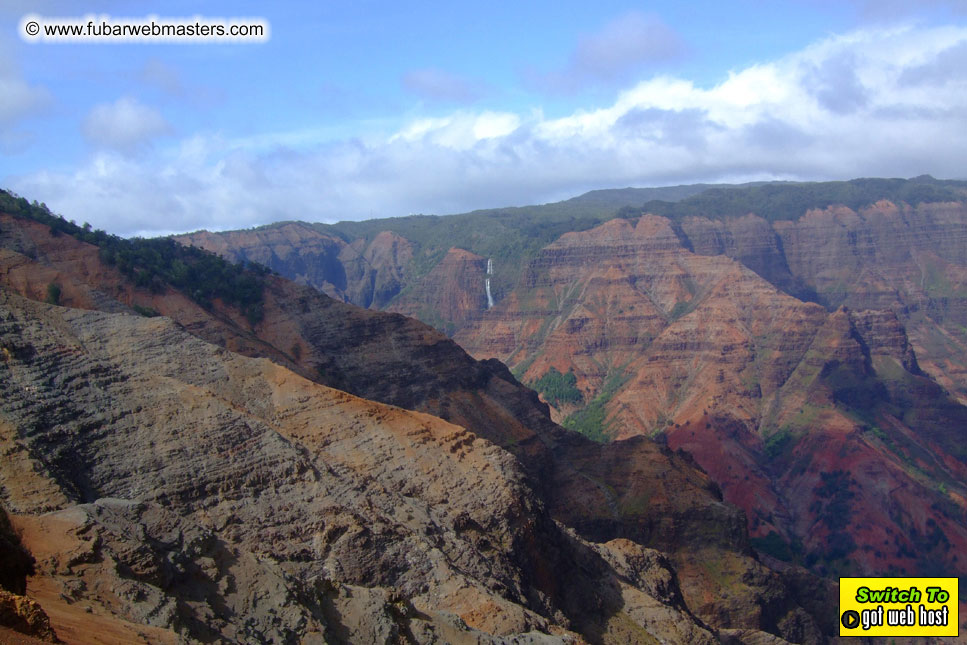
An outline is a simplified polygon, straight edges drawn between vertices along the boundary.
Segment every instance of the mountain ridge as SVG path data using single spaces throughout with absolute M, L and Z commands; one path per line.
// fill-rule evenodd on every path
M 362 422 L 431 413 L 452 438 L 439 448 L 445 462 L 485 451 L 508 465 L 528 507 L 513 534 L 507 571 L 527 582 L 518 594 L 471 574 L 465 595 L 434 585 L 470 629 L 474 638 L 536 630 L 558 638 L 576 630 L 591 642 L 616 642 L 645 637 L 637 630 L 678 640 L 751 638 L 728 630 L 762 630 L 819 643 L 831 627 L 801 606 L 803 580 L 773 572 L 752 557 L 740 512 L 718 499 L 707 477 L 684 458 L 645 440 L 599 447 L 552 424 L 545 406 L 497 361 L 476 362 L 439 332 L 404 316 L 362 310 L 271 275 L 263 275 L 261 319 L 252 321 L 239 306 L 214 297 L 198 303 L 164 282 L 140 286 L 83 239 L 94 232 L 63 226 L 71 234 L 54 235 L 48 225 L 8 215 L 0 217 L 0 278 L 4 304 L 4 368 L 19 375 L 3 382 L 45 394 L 40 398 L 3 397 L 14 404 L 3 409 L 6 450 L 30 455 L 28 471 L 3 462 L 4 504 L 17 503 L 14 519 L 29 537 L 44 535 L 33 519 L 40 510 L 60 512 L 68 535 L 96 535 L 104 554 L 141 574 L 104 579 L 95 562 L 76 571 L 55 566 L 63 557 L 41 542 L 45 576 L 35 582 L 53 604 L 51 614 L 62 632 L 78 620 L 58 594 L 92 604 L 98 619 L 144 621 L 144 607 L 189 602 L 182 611 L 151 613 L 156 627 L 203 639 L 198 620 L 229 636 L 236 629 L 220 602 L 257 616 L 259 636 L 316 633 L 352 640 L 356 629 L 408 630 L 418 642 L 444 633 L 453 643 L 468 636 L 468 629 L 438 613 L 393 609 L 398 597 L 413 599 L 402 560 L 392 562 L 386 579 L 373 572 L 381 550 L 362 526 L 386 526 L 366 508 L 406 508 L 389 500 L 400 485 L 392 465 L 414 469 L 414 459 L 391 445 L 422 440 L 410 430 L 396 436 L 384 457 L 354 459 L 380 475 L 349 487 L 363 493 L 356 519 L 335 508 L 319 512 L 338 528 L 320 543 L 321 554 L 347 549 L 344 561 L 360 563 L 356 574 L 311 588 L 272 571 L 286 561 L 302 580 L 307 575 L 299 545 L 307 539 L 299 505 L 281 494 L 314 470 L 341 481 L 332 456 L 311 468 L 313 450 L 333 450 L 304 437 L 299 412 L 280 412 L 282 403 L 302 409 L 316 398 L 365 396 Z M 435 524 L 448 528 L 382 533 L 391 542 L 413 538 L 446 550 L 468 542 L 483 550 L 507 543 L 491 532 L 495 517 L 456 510 L 462 502 L 433 498 L 455 512 Z M 258 584 L 289 586 L 273 619 L 267 607 L 248 607 L 224 585 L 244 574 Z M 165 539 L 140 552 L 125 527 L 140 524 L 159 539 L 172 530 L 199 537 L 200 550 L 185 552 Z M 169 590 L 157 580 L 183 580 L 178 573 L 152 563 L 172 557 L 201 580 L 208 596 L 179 599 L 181 585 Z M 235 490 L 263 490 L 277 520 L 241 516 L 231 500 Z M 186 450 L 201 413 L 216 431 L 203 445 L 217 445 L 224 430 L 236 451 Z M 236 482 L 218 466 L 191 467 L 187 458 L 211 460 L 221 451 L 230 457 L 225 466 L 247 470 Z M 142 606 L 112 591 L 105 596 L 85 593 L 99 582 L 156 604 Z M 280 540 L 266 566 L 243 554 Z M 63 414 L 43 420 L 55 397 L 64 396 L 75 390 Z M 150 456 L 162 437 L 177 448 L 169 461 Z M 224 563 L 227 538 L 240 540 L 238 564 Z M 729 567 L 712 577 L 699 563 L 718 556 Z M 132 442 L 130 450 L 110 448 L 108 428 Z M 154 485 L 134 474 L 131 459 L 144 459 Z M 579 570 L 589 572 L 588 583 L 574 585 L 558 576 Z M 218 477 L 195 488 L 184 470 Z M 334 427 L 354 428 L 352 415 L 340 414 Z M 599 463 L 620 458 L 626 469 L 601 469 Z M 291 459 L 253 457 L 266 454 L 296 450 Z M 642 542 L 676 549 L 662 556 Z M 641 489 L 652 490 L 653 503 L 642 503 Z M 385 403 L 419 410 L 395 413 Z M 701 600 L 710 587 L 721 601 Z M 72 309 L 38 303 L 51 298 Z M 578 526 L 580 537 L 556 522 Z M 627 568 L 645 566 L 645 578 Z M 603 454 L 589 462 L 589 447 Z M 582 590 L 603 589 L 594 599 Z M 70 461 L 71 447 L 84 458 Z
M 725 490 L 726 497 L 745 509 L 756 546 L 827 571 L 841 567 L 848 552 L 863 570 L 955 568 L 952 546 L 945 555 L 935 549 L 934 526 L 944 525 L 954 541 L 962 540 L 964 522 L 957 431 L 967 398 L 967 183 L 923 176 L 911 180 L 873 179 L 808 184 L 768 183 L 735 189 L 715 188 L 669 204 L 615 210 L 594 227 L 566 231 L 536 251 L 520 251 L 521 264 L 512 285 L 498 271 L 493 277 L 495 307 L 482 305 L 483 276 L 437 264 L 427 270 L 440 272 L 428 294 L 477 304 L 449 320 L 439 312 L 410 310 L 446 331 L 478 358 L 499 357 L 526 384 L 557 383 L 551 411 L 557 421 L 601 439 L 645 434 L 692 453 Z M 864 535 L 858 521 L 845 532 L 827 510 L 845 506 L 896 510 L 870 522 L 894 534 Z M 824 497 L 848 464 L 829 454 L 831 445 L 853 453 L 879 475 L 844 483 L 850 497 Z M 897 481 L 903 500 L 863 499 L 879 479 Z M 421 298 L 420 280 L 412 273 L 406 297 Z M 530 224 L 525 218 L 515 226 L 522 236 Z M 929 508 L 906 517 L 900 509 Z M 369 222 L 374 232 L 386 222 Z

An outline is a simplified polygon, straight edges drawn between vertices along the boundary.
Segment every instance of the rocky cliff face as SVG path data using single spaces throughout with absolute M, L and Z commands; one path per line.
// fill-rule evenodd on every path
M 128 640 L 213 639 L 376 641 L 483 642 L 517 633 L 520 642 L 548 642 L 578 634 L 592 642 L 709 642 L 716 638 L 756 638 L 727 629 L 764 630 L 813 643 L 831 630 L 801 598 L 801 584 L 768 569 L 751 557 L 741 513 L 716 497 L 711 481 L 687 460 L 640 439 L 601 447 L 553 425 L 544 406 L 496 361 L 477 362 L 430 327 L 398 315 L 367 312 L 277 278 L 267 282 L 264 319 L 254 327 L 237 311 L 218 302 L 206 310 L 171 289 L 158 293 L 136 288 L 99 260 L 97 249 L 66 236 L 52 237 L 43 225 L 7 218 L 0 221 L 4 392 L 0 421 L 4 454 L 15 456 L 0 466 L 0 489 L 42 572 L 32 583 L 60 633 L 77 638 L 96 623 Z M 27 301 L 13 291 L 38 301 L 55 280 L 69 309 Z M 133 305 L 167 315 L 151 319 L 133 315 Z
M 379 233 L 370 241 L 361 238 L 348 243 L 337 237 L 323 234 L 302 223 L 288 223 L 262 229 L 213 234 L 206 231 L 174 237 L 177 241 L 211 251 L 234 262 L 257 262 L 300 284 L 311 286 L 338 300 L 362 307 L 397 312 L 416 318 L 450 334 L 488 307 L 485 284 L 488 259 L 461 248 L 450 248 L 429 270 L 419 271 L 414 262 L 414 244 L 398 235 L 387 231 Z
M 298 283 L 311 286 L 335 298 L 366 308 L 383 308 L 399 293 L 406 283 L 407 268 L 412 257 L 412 244 L 397 235 L 387 232 L 379 234 L 369 243 L 357 240 L 350 244 L 339 238 L 321 233 L 304 224 L 293 222 L 270 228 L 214 234 L 206 231 L 175 237 L 177 241 L 209 250 L 236 262 L 258 262 Z
M 843 551 L 825 548 L 830 542 L 869 554 L 858 559 L 873 570 L 894 565 L 915 572 L 922 564 L 914 554 L 935 525 L 962 524 L 959 490 L 937 495 L 936 482 L 956 481 L 959 459 L 923 456 L 910 442 L 929 425 L 939 440 L 931 450 L 945 451 L 957 442 L 940 427 L 958 427 L 960 404 L 967 402 L 967 344 L 965 315 L 967 208 L 961 203 L 924 203 L 915 207 L 883 201 L 855 210 L 840 206 L 811 210 L 798 219 L 774 222 L 755 214 L 729 218 L 685 217 L 677 221 L 648 216 L 635 220 L 616 219 L 589 231 L 566 234 L 535 257 L 516 288 L 491 311 L 469 315 L 454 337 L 477 356 L 503 359 L 531 384 L 552 370 L 575 375 L 577 393 L 551 409 L 552 418 L 577 428 L 603 428 L 606 436 L 656 435 L 694 454 L 734 502 L 745 508 L 755 537 L 803 550 L 799 558 L 822 561 Z M 816 496 L 826 490 L 815 472 L 802 483 L 783 480 L 777 470 L 833 472 L 845 464 L 807 460 L 807 451 L 840 444 L 838 436 L 826 437 L 824 427 L 863 441 L 848 450 L 871 451 L 887 463 L 898 488 L 921 491 L 918 501 L 879 498 L 861 504 L 888 510 L 909 502 L 947 510 L 896 525 L 889 550 L 872 535 L 856 547 L 816 519 Z M 927 395 L 917 414 L 898 410 L 911 402 L 901 388 Z M 447 305 L 426 302 L 419 314 L 426 319 Z M 839 318 L 833 312 L 843 304 L 849 309 Z M 439 278 L 429 292 L 443 292 Z M 840 355 L 849 348 L 853 354 L 848 362 Z M 786 459 L 795 448 L 798 462 Z M 939 471 L 924 464 L 944 463 Z
M 460 427 L 429 416 L 370 402 L 312 383 L 265 360 L 239 357 L 188 335 L 169 320 L 55 308 L 4 295 L 0 333 L 4 348 L 16 344 L 21 357 L 4 361 L 3 417 L 13 457 L 34 467 L 30 480 L 4 469 L 0 475 L 7 503 L 23 525 L 71 542 L 61 549 L 39 546 L 48 585 L 57 584 L 66 598 L 82 598 L 100 614 L 116 612 L 125 620 L 169 630 L 192 639 L 303 641 L 343 634 L 353 643 L 368 630 L 386 636 L 411 632 L 418 641 L 443 637 L 448 628 L 472 640 L 475 630 L 497 635 L 564 630 L 598 618 L 584 614 L 579 603 L 592 600 L 551 573 L 566 567 L 578 581 L 583 571 L 620 588 L 619 579 L 597 551 L 562 530 L 547 516 L 511 455 Z M 698 641 L 712 641 L 711 633 L 690 617 L 670 577 L 664 604 L 630 583 L 627 591 L 662 607 L 640 607 L 662 629 L 684 630 Z M 643 551 L 656 575 L 670 575 L 660 561 Z M 448 620 L 443 612 L 458 614 L 466 626 Z M 97 565 L 105 559 L 117 563 L 113 572 Z
M 763 255 L 758 270 L 780 272 L 787 284 L 796 278 L 780 261 L 783 244 L 764 221 L 750 217 L 702 230 L 694 219 L 678 228 L 664 217 L 644 216 L 637 221 L 615 220 L 590 231 L 565 235 L 535 258 L 517 290 L 454 337 L 478 357 L 497 357 L 509 363 L 525 382 L 536 383 L 552 369 L 573 376 L 580 404 L 557 410 L 568 426 L 614 439 L 646 434 L 692 454 L 724 491 L 726 499 L 745 509 L 757 545 L 783 557 L 808 563 L 820 570 L 921 571 L 926 567 L 956 567 L 957 544 L 967 545 L 961 479 L 966 461 L 956 438 L 967 411 L 924 374 L 898 313 L 891 309 L 834 311 L 787 295 L 735 259 L 688 252 L 686 241 L 697 250 Z
M 685 218 L 681 225 L 684 242 L 701 255 L 725 254 L 738 260 L 787 293 L 824 304 L 830 310 L 844 304 L 854 310 L 892 310 L 905 325 L 924 369 L 963 402 L 967 402 L 967 383 L 962 372 L 967 360 L 967 339 L 962 331 L 967 321 L 967 250 L 967 206 L 963 203 L 925 203 L 914 207 L 883 201 L 857 211 L 842 206 L 810 211 L 797 220 L 770 223 L 756 215 L 718 221 L 695 217 Z
M 485 286 L 487 259 L 462 249 L 451 248 L 441 262 L 429 272 L 427 276 L 403 293 L 385 309 L 423 320 L 446 332 L 452 333 L 455 329 L 463 325 L 473 316 L 488 308 Z
M 534 255 L 514 290 L 501 289 L 497 307 L 464 316 L 462 325 L 443 325 L 433 312 L 455 310 L 441 299 L 417 298 L 421 306 L 405 310 L 455 332 L 453 337 L 478 358 L 500 358 L 525 382 L 539 388 L 554 420 L 605 440 L 645 435 L 691 454 L 730 500 L 745 510 L 757 549 L 826 572 L 859 572 L 959 570 L 956 553 L 965 540 L 964 454 L 960 447 L 967 392 L 967 210 L 964 201 L 928 201 L 915 205 L 876 199 L 852 204 L 772 213 L 767 207 L 739 216 L 645 216 L 613 220 L 589 230 L 568 232 Z M 461 280 L 434 278 L 429 293 Z M 619 512 L 601 525 L 621 525 Z M 583 522 L 584 531 L 607 531 Z
M 914 206 L 882 200 L 856 210 L 841 205 L 809 210 L 792 219 L 774 219 L 768 210 L 736 217 L 709 217 L 689 215 L 668 222 L 673 238 L 666 232 L 664 242 L 699 255 L 732 257 L 785 293 L 804 301 L 821 303 L 831 312 L 842 304 L 855 311 L 891 310 L 900 318 L 924 370 L 963 403 L 967 403 L 967 299 L 962 287 L 967 279 L 967 260 L 964 256 L 967 207 L 964 202 L 925 202 Z M 200 233 L 178 238 L 237 260 L 252 259 L 265 263 L 290 278 L 315 286 L 338 298 L 369 308 L 395 307 L 453 334 L 487 309 L 479 288 L 464 288 L 457 298 L 455 286 L 475 283 L 480 269 L 466 262 L 460 272 L 451 258 L 446 269 L 437 263 L 432 280 L 412 262 L 417 244 L 385 231 L 369 243 L 361 238 L 350 244 L 302 224 L 290 223 L 260 230 L 216 234 Z M 365 258 L 370 247 L 397 249 L 383 262 Z M 498 300 L 513 296 L 512 285 L 502 284 L 494 290 Z M 516 244 L 527 247 L 529 230 L 524 228 Z M 549 248 L 536 256 L 532 262 L 549 261 Z M 406 300 L 397 305 L 394 297 L 407 288 Z M 442 298 L 441 286 L 451 294 Z M 620 252 L 618 245 L 611 244 L 611 251 Z

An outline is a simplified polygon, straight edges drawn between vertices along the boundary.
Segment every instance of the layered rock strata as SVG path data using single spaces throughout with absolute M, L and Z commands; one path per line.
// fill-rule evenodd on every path
M 577 429 L 598 431 L 611 440 L 646 434 L 692 454 L 731 501 L 745 510 L 757 544 L 788 559 L 800 559 L 824 571 L 846 566 L 862 572 L 919 571 L 930 562 L 956 568 L 956 555 L 966 539 L 962 479 L 966 463 L 959 436 L 967 410 L 925 374 L 899 314 L 892 309 L 827 311 L 823 306 L 790 296 L 735 259 L 691 253 L 682 246 L 682 234 L 665 217 L 645 216 L 636 221 L 614 220 L 585 233 L 569 233 L 543 251 L 531 264 L 518 288 L 494 308 L 456 334 L 455 339 L 479 358 L 496 357 L 510 364 L 525 382 L 534 383 L 552 370 L 573 375 L 583 405 L 555 409 L 556 418 Z M 756 245 L 736 233 L 767 230 L 751 216 L 736 224 L 732 238 L 720 233 L 717 249 L 742 254 L 782 249 L 773 237 Z M 699 237 L 693 220 L 682 227 L 697 250 L 716 238 L 710 231 Z M 840 499 L 832 491 L 845 486 Z
M 4 449 L 19 458 L 3 462 L 3 495 L 25 535 L 45 536 L 37 514 L 48 511 L 66 542 L 34 547 L 43 572 L 37 586 L 56 622 L 79 635 L 84 616 L 126 634 L 157 628 L 165 638 L 238 638 L 241 630 L 266 639 L 370 640 L 371 635 L 411 634 L 414 641 L 520 638 L 522 642 L 583 636 L 593 642 L 696 642 L 725 636 L 718 628 L 763 630 L 813 642 L 832 629 L 806 610 L 796 581 L 770 570 L 752 558 L 740 512 L 717 498 L 711 482 L 686 459 L 639 440 L 600 447 L 604 464 L 628 458 L 626 468 L 604 468 L 589 458 L 595 445 L 552 424 L 545 407 L 497 361 L 476 362 L 438 332 L 402 316 L 363 311 L 281 279 L 268 280 L 264 320 L 254 327 L 238 312 L 217 302 L 208 311 L 170 289 L 158 294 L 136 288 L 99 260 L 96 249 L 31 222 L 0 220 L 0 277 L 5 288 L 39 301 L 52 280 L 62 285 L 63 308 L 23 301 L 5 291 L 4 368 L 17 376 L 2 382 L 32 396 L 5 396 Z M 616 565 L 615 549 L 639 563 L 634 570 Z M 431 416 L 356 398 L 352 394 L 426 412 Z M 171 318 L 134 316 L 133 305 Z M 730 563 L 725 572 L 704 566 L 714 558 Z M 647 549 L 667 546 L 667 557 Z

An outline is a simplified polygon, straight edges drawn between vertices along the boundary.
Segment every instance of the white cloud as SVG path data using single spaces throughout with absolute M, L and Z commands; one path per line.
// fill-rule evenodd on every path
M 500 113 L 487 111 L 477 114 L 462 112 L 446 117 L 421 119 L 413 122 L 389 139 L 390 144 L 397 142 L 422 143 L 458 150 L 467 150 L 486 140 L 507 136 L 520 126 L 521 120 L 517 115 L 510 113 Z
M 113 149 L 126 153 L 130 153 L 141 149 L 154 138 L 170 132 L 171 127 L 158 111 L 145 105 L 130 97 L 122 97 L 113 103 L 99 104 L 92 109 L 82 123 L 82 133 L 95 146 Z
M 415 118 L 390 136 L 308 142 L 301 136 L 265 135 L 264 140 L 230 140 L 215 134 L 199 134 L 136 158 L 102 150 L 75 173 L 41 173 L 11 178 L 10 187 L 29 198 L 41 200 L 65 215 L 119 233 L 245 227 L 281 219 L 328 221 L 404 215 L 413 212 L 443 213 L 564 198 L 595 187 L 767 179 L 819 179 L 930 174 L 963 179 L 967 152 L 967 76 L 954 70 L 967 43 L 967 28 L 903 28 L 859 30 L 827 39 L 786 57 L 735 71 L 717 85 L 704 88 L 680 78 L 661 75 L 624 90 L 608 106 L 548 119 L 539 108 L 520 113 L 460 110 L 440 118 Z M 130 112 L 155 116 L 131 120 L 157 132 L 164 121 L 146 108 Z

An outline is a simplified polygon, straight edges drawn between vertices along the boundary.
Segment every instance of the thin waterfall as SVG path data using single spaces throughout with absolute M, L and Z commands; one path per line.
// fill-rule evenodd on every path
M 492 308 L 494 304 L 491 293 L 490 279 L 488 276 L 485 280 L 485 285 L 487 300 L 487 309 Z M 487 264 L 487 276 L 492 275 L 493 271 L 493 263 L 492 259 L 488 259 Z

